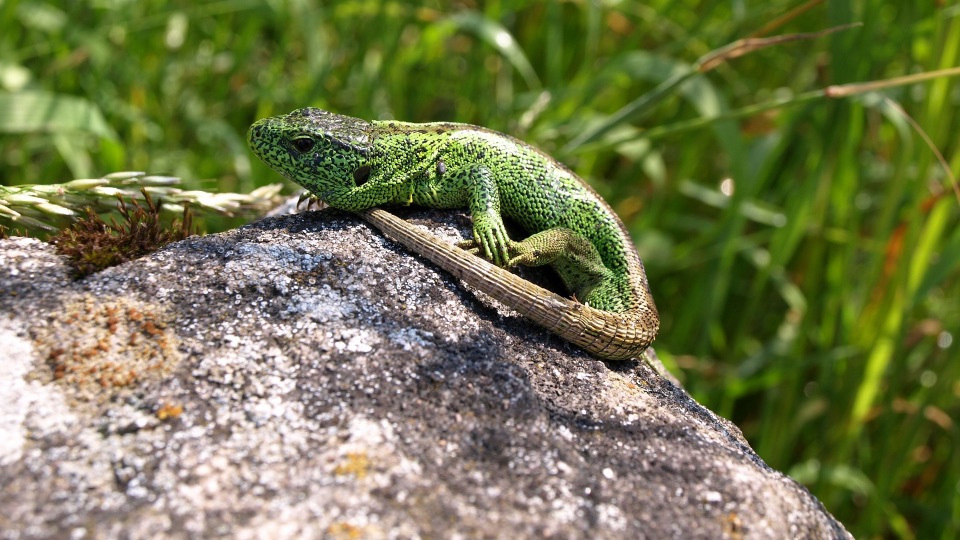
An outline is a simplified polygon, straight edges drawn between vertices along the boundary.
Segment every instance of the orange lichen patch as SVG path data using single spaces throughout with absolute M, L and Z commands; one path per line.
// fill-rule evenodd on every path
M 178 418 L 183 412 L 183 406 L 180 404 L 164 404 L 156 411 L 156 417 L 161 421 Z
M 366 537 L 363 527 L 359 527 L 345 522 L 338 522 L 330 525 L 327 529 L 327 536 L 334 539 L 354 540 Z
M 626 377 L 620 376 L 611 376 L 606 377 L 609 385 L 609 390 L 611 393 L 611 397 L 616 403 L 620 399 L 629 399 L 629 396 L 635 396 L 641 392 L 640 387 L 634 382 Z
M 114 299 L 106 303 L 91 296 L 85 296 L 74 302 L 67 303 L 61 311 L 40 325 L 33 327 L 32 332 L 37 348 L 46 358 L 54 379 L 64 384 L 76 387 L 84 398 L 109 396 L 116 390 L 167 376 L 181 357 L 176 347 L 177 339 L 168 329 L 162 313 L 156 307 L 125 299 Z
M 337 465 L 334 470 L 334 474 L 340 476 L 349 475 L 353 475 L 360 479 L 364 478 L 368 472 L 370 467 L 370 462 L 366 453 L 362 452 L 352 452 L 346 454 L 345 461 Z
M 744 531 L 742 522 L 739 516 L 734 512 L 729 512 L 723 519 L 722 525 L 725 537 L 737 540 L 744 538 Z

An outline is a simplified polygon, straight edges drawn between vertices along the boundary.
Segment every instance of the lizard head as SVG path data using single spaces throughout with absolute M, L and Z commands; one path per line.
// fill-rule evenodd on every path
M 269 166 L 290 180 L 306 188 L 320 199 L 334 207 L 343 206 L 340 202 L 361 183 L 365 181 L 370 169 L 367 160 L 372 146 L 371 123 L 360 119 L 335 114 L 316 108 L 302 108 L 285 115 L 262 119 L 253 124 L 248 132 L 248 143 L 255 154 Z

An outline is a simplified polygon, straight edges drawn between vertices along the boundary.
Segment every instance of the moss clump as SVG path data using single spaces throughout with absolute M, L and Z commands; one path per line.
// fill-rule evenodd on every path
M 117 209 L 121 218 L 119 222 L 111 217 L 111 223 L 106 222 L 90 208 L 86 208 L 87 216 L 77 221 L 54 236 L 50 240 L 60 254 L 67 256 L 77 276 L 82 277 L 99 271 L 146 255 L 171 242 L 184 239 L 191 235 L 192 217 L 189 208 L 185 208 L 182 219 L 176 220 L 168 227 L 164 227 L 160 219 L 159 208 L 144 190 L 145 207 L 135 200 L 131 201 L 130 206 L 120 197 Z

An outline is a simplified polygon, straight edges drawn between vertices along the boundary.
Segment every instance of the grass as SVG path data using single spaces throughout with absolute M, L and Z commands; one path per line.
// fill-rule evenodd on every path
M 68 8 L 52 3 L 7 0 L 0 7 L 0 179 L 3 184 L 62 182 L 123 170 L 145 170 L 186 178 L 193 189 L 245 192 L 278 179 L 246 150 L 244 132 L 254 119 L 311 104 L 359 117 L 472 122 L 511 133 L 554 153 L 597 187 L 627 222 L 643 255 L 664 323 L 656 347 L 699 401 L 736 422 L 765 461 L 804 482 L 857 537 L 950 538 L 960 535 L 960 436 L 960 357 L 955 339 L 960 328 L 960 214 L 945 169 L 897 107 L 911 116 L 945 157 L 954 175 L 960 171 L 959 83 L 949 77 L 836 99 L 804 97 L 831 85 L 892 78 L 960 65 L 960 5 L 948 2 L 734 0 L 586 2 L 464 2 L 455 10 L 445 2 L 297 2 L 232 0 L 204 3 L 73 2 Z M 690 79 L 651 104 L 638 103 L 705 54 L 774 23 L 766 35 L 815 31 L 856 22 L 863 25 L 814 40 L 791 42 L 752 52 Z M 798 7 L 800 12 L 777 24 L 778 18 Z M 601 133 L 586 143 L 583 133 Z

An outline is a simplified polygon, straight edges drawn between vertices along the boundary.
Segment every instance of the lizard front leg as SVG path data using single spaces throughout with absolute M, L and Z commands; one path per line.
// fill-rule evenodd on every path
M 409 204 L 413 201 L 414 179 L 421 173 L 415 170 L 405 173 L 393 172 L 385 167 L 373 169 L 369 165 L 364 165 L 353 172 L 353 186 L 331 192 L 323 200 L 332 207 L 349 211 L 359 211 L 388 203 Z
M 499 190 L 492 171 L 484 165 L 473 165 L 450 171 L 444 167 L 443 174 L 431 179 L 426 185 L 415 194 L 414 202 L 436 207 L 467 207 L 470 211 L 473 223 L 473 240 L 468 241 L 470 247 L 474 248 L 473 253 L 481 256 L 501 267 L 508 265 L 510 258 L 510 247 L 512 243 L 506 231 L 501 214 Z

